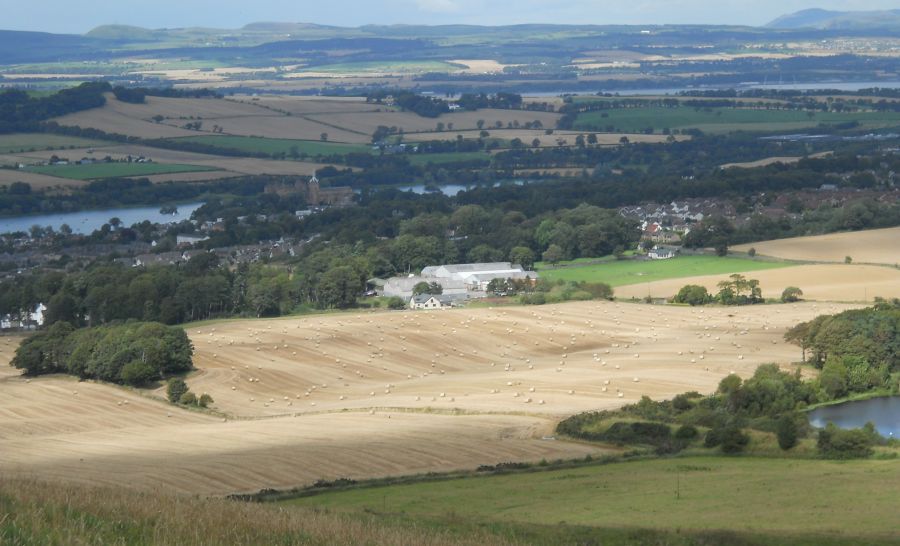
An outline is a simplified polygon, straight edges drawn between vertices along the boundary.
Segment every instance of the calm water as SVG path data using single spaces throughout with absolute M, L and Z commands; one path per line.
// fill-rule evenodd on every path
M 454 196 L 459 192 L 477 188 L 496 187 L 503 185 L 515 185 L 519 186 L 524 185 L 527 181 L 519 179 L 519 180 L 496 182 L 492 184 L 480 184 L 467 186 L 458 184 L 441 185 L 433 190 L 427 190 L 424 184 L 396 187 L 401 191 L 411 191 L 418 194 L 432 193 L 442 193 L 448 196 Z
M 617 93 L 622 96 L 639 95 L 673 95 L 681 92 L 736 88 L 741 90 L 752 89 L 785 90 L 801 90 L 832 89 L 844 91 L 857 91 L 870 88 L 895 89 L 900 88 L 900 81 L 868 81 L 861 82 L 804 83 L 760 84 L 715 85 L 699 87 L 662 88 L 618 89 L 604 89 L 569 91 L 526 92 L 522 95 L 534 97 L 553 97 L 565 94 L 590 94 L 601 92 Z
M 825 427 L 829 421 L 841 428 L 859 428 L 871 421 L 882 436 L 887 437 L 900 437 L 900 396 L 872 398 L 868 400 L 851 402 L 815 409 L 809 413 L 809 422 L 816 427 Z
M 153 223 L 175 223 L 190 218 L 192 213 L 204 204 L 199 202 L 177 205 L 178 211 L 175 215 L 159 213 L 160 206 L 95 210 L 78 212 L 4 218 L 0 218 L 0 233 L 7 233 L 21 231 L 27 233 L 32 226 L 37 225 L 44 227 L 50 226 L 58 231 L 61 225 L 68 224 L 76 234 L 89 234 L 98 229 L 112 218 L 117 217 L 122 221 L 122 225 L 127 226 L 147 220 Z

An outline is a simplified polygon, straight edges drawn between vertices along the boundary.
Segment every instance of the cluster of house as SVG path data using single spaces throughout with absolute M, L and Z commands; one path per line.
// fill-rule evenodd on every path
M 25 313 L 21 316 L 16 316 L 9 314 L 0 316 L 0 330 L 8 330 L 13 329 L 17 330 L 24 329 L 36 329 L 44 324 L 44 312 L 48 309 L 43 303 L 39 303 L 31 310 Z
M 398 276 L 384 280 L 371 278 L 370 283 L 375 286 L 376 294 L 387 297 L 399 297 L 409 302 L 409 307 L 413 309 L 427 309 L 444 308 L 465 300 L 489 296 L 487 289 L 491 281 L 497 279 L 528 280 L 533 282 L 537 280 L 538 274 L 519 265 L 508 262 L 496 262 L 430 266 L 424 268 L 419 275 Z M 442 287 L 441 295 L 432 295 L 428 294 L 414 295 L 414 287 L 423 282 L 428 284 L 436 283 Z

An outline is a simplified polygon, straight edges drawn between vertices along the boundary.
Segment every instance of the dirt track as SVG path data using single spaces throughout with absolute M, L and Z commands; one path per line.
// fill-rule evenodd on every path
M 504 461 L 579 457 L 602 449 L 540 438 L 550 433 L 557 418 L 582 410 L 616 407 L 645 395 L 661 399 L 687 390 L 712 391 L 727 372 L 749 375 L 759 363 L 796 361 L 800 350 L 780 340 L 787 326 L 847 307 L 811 304 L 704 309 L 589 302 L 552 306 L 422 312 L 342 314 L 268 320 L 230 321 L 190 328 L 198 371 L 188 381 L 193 391 L 211 393 L 219 417 L 175 408 L 144 393 L 57 376 L 24 380 L 12 368 L 0 367 L 0 472 L 145 487 L 164 487 L 186 492 L 216 494 L 304 484 L 320 478 L 383 476 L 463 468 Z M 16 342 L 0 337 L 0 362 L 9 359 Z

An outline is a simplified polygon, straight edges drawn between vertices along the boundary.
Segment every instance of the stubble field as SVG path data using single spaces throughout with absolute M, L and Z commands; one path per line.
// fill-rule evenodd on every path
M 866 263 L 892 265 L 900 264 L 900 247 L 897 243 L 900 238 L 900 227 L 893 228 L 879 229 L 783 239 L 739 245 L 732 248 L 736 251 L 745 252 L 752 248 L 756 249 L 757 254 L 792 260 L 829 262 L 843 262 L 848 255 L 854 263 Z
M 172 407 L 161 400 L 162 391 L 136 391 L 57 376 L 26 380 L 5 365 L 0 370 L 0 472 L 9 475 L 213 494 L 304 485 L 321 478 L 361 478 L 466 468 L 506 461 L 570 458 L 609 451 L 605 448 L 548 439 L 558 418 L 578 411 L 617 407 L 646 395 L 659 400 L 690 389 L 709 393 L 730 371 L 748 377 L 759 363 L 797 361 L 800 350 L 781 341 L 786 328 L 824 312 L 842 311 L 848 306 L 811 304 L 701 309 L 587 302 L 552 306 L 422 312 L 343 314 L 267 320 L 240 320 L 189 326 L 198 370 L 187 381 L 193 391 L 213 395 L 215 412 L 199 413 Z M 0 345 L 0 361 L 8 362 L 17 341 L 5 337 Z

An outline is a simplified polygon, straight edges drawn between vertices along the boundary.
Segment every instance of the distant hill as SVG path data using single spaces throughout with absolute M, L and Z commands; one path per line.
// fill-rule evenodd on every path
M 110 45 L 106 41 L 75 35 L 56 34 L 36 32 L 0 30 L 0 58 L 6 64 L 59 61 L 87 57 L 102 51 Z
M 95 28 L 85 34 L 85 37 L 114 40 L 147 41 L 156 39 L 165 35 L 165 31 L 156 31 L 140 27 L 127 25 L 103 25 Z
M 319 30 L 349 30 L 344 28 L 310 23 L 270 22 L 256 22 L 245 25 L 241 30 L 249 31 L 264 32 L 287 33 L 298 33 Z
M 863 30 L 880 29 L 900 31 L 900 9 L 877 11 L 832 11 L 814 8 L 800 11 L 780 17 L 765 25 L 770 28 L 788 29 L 811 28 L 837 30 Z

